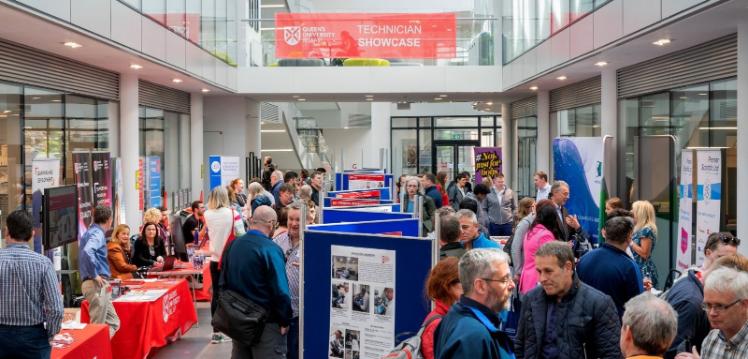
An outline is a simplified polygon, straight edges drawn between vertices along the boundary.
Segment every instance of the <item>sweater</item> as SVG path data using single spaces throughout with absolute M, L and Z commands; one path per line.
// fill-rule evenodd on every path
M 538 224 L 529 230 L 523 241 L 524 259 L 523 267 L 520 281 L 519 290 L 521 294 L 525 294 L 534 288 L 538 281 L 538 274 L 535 268 L 535 254 L 540 247 L 544 244 L 555 240 L 553 233 L 548 230 L 542 224 Z

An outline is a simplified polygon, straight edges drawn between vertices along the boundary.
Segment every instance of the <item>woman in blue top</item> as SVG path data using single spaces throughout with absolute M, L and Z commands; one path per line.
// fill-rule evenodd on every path
M 646 278 L 650 278 L 652 287 L 657 287 L 658 283 L 658 276 L 656 267 L 651 257 L 655 247 L 657 231 L 655 212 L 653 205 L 647 201 L 637 201 L 632 204 L 632 212 L 636 223 L 632 237 L 631 249 L 633 258 L 641 270 L 643 279 L 645 277 L 645 290 L 648 284 Z

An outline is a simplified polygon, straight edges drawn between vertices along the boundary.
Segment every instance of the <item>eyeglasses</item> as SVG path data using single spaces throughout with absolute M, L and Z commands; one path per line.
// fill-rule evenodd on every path
M 707 313 L 713 310 L 716 312 L 720 313 L 725 311 L 736 304 L 742 301 L 742 299 L 738 299 L 731 303 L 726 305 L 720 304 L 703 303 L 701 306 L 703 310 L 705 310 Z
M 501 279 L 484 278 L 480 278 L 483 280 L 489 282 L 498 282 L 502 284 L 502 285 L 506 285 L 507 283 L 511 281 L 511 277 L 508 275 Z

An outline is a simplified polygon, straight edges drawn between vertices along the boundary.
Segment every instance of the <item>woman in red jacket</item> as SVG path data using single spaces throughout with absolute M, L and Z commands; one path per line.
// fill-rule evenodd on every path
M 446 190 L 447 188 L 446 184 L 447 178 L 447 171 L 439 171 L 436 176 L 437 180 L 437 189 L 441 195 L 442 199 L 442 206 L 444 207 L 450 205 L 449 201 L 449 197 Z
M 439 262 L 432 270 L 426 284 L 427 294 L 429 298 L 435 302 L 435 309 L 428 314 L 423 323 L 435 316 L 440 316 L 436 319 L 431 321 L 425 329 L 421 337 L 421 353 L 425 359 L 434 359 L 434 333 L 442 317 L 446 315 L 453 303 L 457 302 L 463 293 L 462 285 L 459 280 L 458 269 L 458 258 L 452 257 L 447 257 Z

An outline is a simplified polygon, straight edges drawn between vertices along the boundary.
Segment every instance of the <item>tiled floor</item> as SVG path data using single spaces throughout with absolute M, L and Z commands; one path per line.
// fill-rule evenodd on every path
M 210 303 L 197 303 L 200 326 L 191 329 L 180 339 L 173 343 L 153 352 L 151 357 L 159 359 L 173 358 L 184 359 L 191 358 L 199 359 L 230 358 L 232 345 L 231 342 L 218 344 L 210 344 L 210 337 L 212 333 L 212 328 L 210 325 Z

